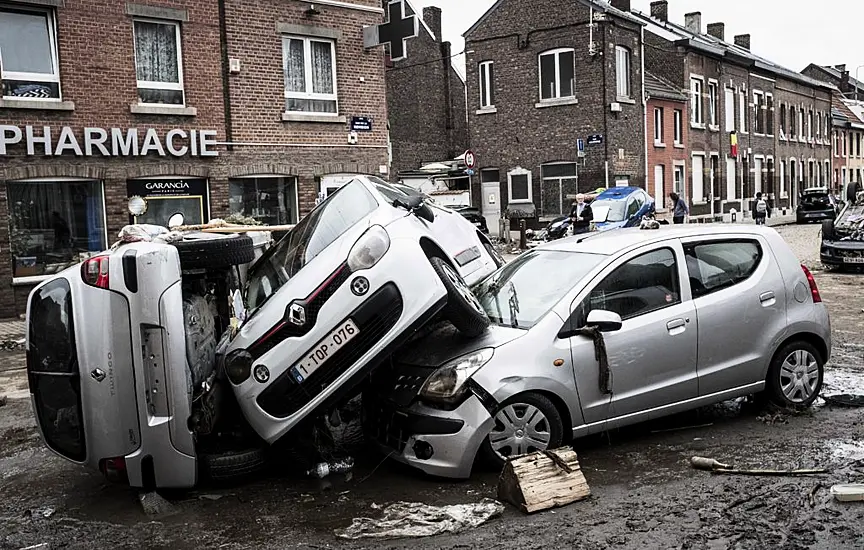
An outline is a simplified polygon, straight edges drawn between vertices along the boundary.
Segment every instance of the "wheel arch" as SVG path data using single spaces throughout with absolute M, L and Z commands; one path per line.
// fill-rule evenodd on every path
M 798 332 L 788 337 L 779 344 L 772 355 L 772 362 L 784 347 L 791 343 L 798 341 L 804 341 L 814 346 L 819 353 L 823 364 L 828 361 L 828 346 L 824 339 L 818 335 L 810 332 Z
M 420 246 L 427 258 L 437 257 L 447 262 L 450 266 L 458 271 L 458 267 L 454 263 L 452 259 L 439 245 L 427 236 L 420 237 Z

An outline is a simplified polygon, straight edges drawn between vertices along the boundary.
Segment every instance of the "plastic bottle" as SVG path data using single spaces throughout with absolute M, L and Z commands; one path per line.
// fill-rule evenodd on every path
M 313 468 L 307 471 L 308 476 L 320 479 L 327 477 L 332 474 L 344 474 L 349 472 L 353 469 L 354 462 L 353 458 L 350 457 L 343 460 L 319 463 Z

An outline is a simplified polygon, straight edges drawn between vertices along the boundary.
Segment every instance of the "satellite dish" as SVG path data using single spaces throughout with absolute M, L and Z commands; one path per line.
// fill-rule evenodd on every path
M 183 214 L 178 212 L 172 215 L 171 215 L 168 221 L 168 227 L 171 228 L 183 225 L 185 218 Z

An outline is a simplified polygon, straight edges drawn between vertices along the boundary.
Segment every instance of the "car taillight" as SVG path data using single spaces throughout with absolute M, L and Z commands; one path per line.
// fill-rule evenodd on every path
M 108 480 L 115 483 L 128 481 L 126 462 L 124 457 L 119 457 L 115 458 L 102 459 L 99 463 L 99 469 Z
M 102 255 L 93 257 L 85 261 L 82 265 L 82 278 L 87 285 L 105 289 L 109 289 L 109 266 L 110 256 L 106 255 Z
M 820 294 L 815 280 L 812 274 L 807 267 L 802 264 L 801 267 L 807 279 L 810 289 L 812 298 L 814 303 L 818 303 L 822 302 Z

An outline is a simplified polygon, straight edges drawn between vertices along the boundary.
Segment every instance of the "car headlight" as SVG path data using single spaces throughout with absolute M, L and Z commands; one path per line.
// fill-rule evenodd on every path
M 367 230 L 358 240 L 352 248 L 348 256 L 347 265 L 352 272 L 373 267 L 384 255 L 389 250 L 390 242 L 389 236 L 384 228 L 376 225 Z
M 442 403 L 452 403 L 459 400 L 467 391 L 466 382 L 483 366 L 493 357 L 493 348 L 486 348 L 458 358 L 439 368 L 426 380 L 419 394 L 424 400 Z
M 243 349 L 233 351 L 227 355 L 224 365 L 225 371 L 231 382 L 235 385 L 239 385 L 246 381 L 250 376 L 253 360 L 252 355 L 247 351 Z

